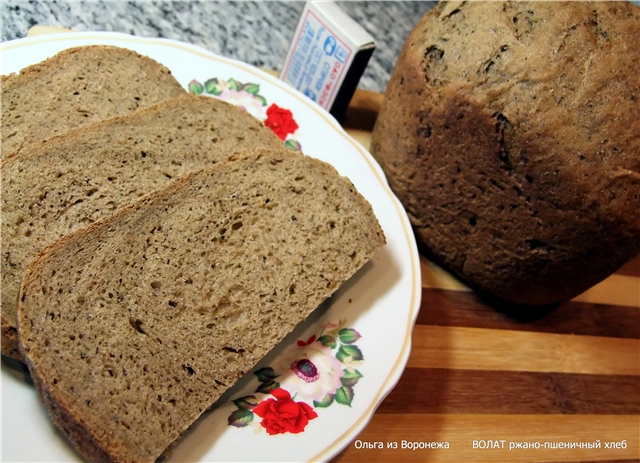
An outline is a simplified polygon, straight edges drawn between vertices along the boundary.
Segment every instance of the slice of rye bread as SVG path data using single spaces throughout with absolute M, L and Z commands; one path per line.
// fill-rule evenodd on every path
M 2 354 L 20 359 L 15 321 L 15 311 L 20 283 L 24 270 L 41 249 L 69 233 L 83 227 L 150 192 L 164 186 L 185 174 L 221 160 L 232 154 L 259 147 L 280 148 L 283 144 L 274 133 L 246 111 L 222 101 L 209 97 L 186 94 L 152 107 L 92 125 L 25 148 L 16 155 L 0 161 L 2 188 L 2 260 L 1 265 L 2 277 Z
M 328 164 L 290 150 L 259 150 L 234 156 L 216 165 L 191 174 L 46 248 L 27 270 L 22 284 L 18 314 L 21 347 L 36 385 L 53 420 L 85 457 L 94 462 L 153 462 L 171 444 L 240 377 L 252 367 L 375 254 L 386 241 L 369 203 Z
M 27 67 L 18 74 L 3 75 L 0 80 L 2 125 L 1 130 L 2 156 L 6 157 L 25 146 L 97 121 L 125 114 L 135 110 L 150 106 L 166 99 L 182 95 L 186 92 L 167 68 L 150 58 L 121 47 L 96 45 L 67 49 L 39 63 Z

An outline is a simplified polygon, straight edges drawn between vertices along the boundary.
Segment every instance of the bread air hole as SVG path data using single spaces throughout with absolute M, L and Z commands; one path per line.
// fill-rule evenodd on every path
M 143 323 L 141 320 L 132 318 L 130 316 L 129 321 L 131 325 L 135 330 L 138 333 L 146 336 L 147 334 L 142 327 Z

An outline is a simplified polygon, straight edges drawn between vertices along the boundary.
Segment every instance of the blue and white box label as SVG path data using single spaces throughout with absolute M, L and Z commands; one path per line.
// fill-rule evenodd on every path
M 306 5 L 295 33 L 294 39 L 281 73 L 280 78 L 297 89 L 324 108 L 331 111 L 338 96 L 350 99 L 364 68 L 357 70 L 351 70 L 355 57 L 362 51 L 368 51 L 367 61 L 376 46 L 371 36 L 332 2 L 316 2 L 310 1 Z M 359 72 L 352 90 L 345 95 L 343 87 L 350 70 Z M 346 109 L 348 101 L 339 104 Z M 351 72 L 351 82 L 355 74 Z

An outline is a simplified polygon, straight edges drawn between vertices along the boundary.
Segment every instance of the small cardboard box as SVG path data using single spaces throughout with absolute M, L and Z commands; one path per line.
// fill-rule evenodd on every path
M 327 110 L 339 121 L 343 118 L 352 96 L 376 45 L 372 37 L 357 23 L 331 1 L 308 1 L 303 11 L 281 73 L 280 79 L 288 83 Z

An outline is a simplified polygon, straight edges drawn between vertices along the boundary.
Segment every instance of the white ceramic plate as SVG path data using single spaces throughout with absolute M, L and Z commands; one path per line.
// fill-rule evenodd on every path
M 146 39 L 111 33 L 67 33 L 22 39 L 2 44 L 2 73 L 19 72 L 23 67 L 43 60 L 66 48 L 92 44 L 105 44 L 129 48 L 163 63 L 185 87 L 197 92 L 215 94 L 224 99 L 240 104 L 262 120 L 268 119 L 267 111 L 273 104 L 282 109 L 269 111 L 270 117 L 292 118 L 299 127 L 282 134 L 290 146 L 299 146 L 304 153 L 330 163 L 343 175 L 347 176 L 372 205 L 387 238 L 387 245 L 353 278 L 253 370 L 249 373 L 188 431 L 175 449 L 170 461 L 327 461 L 347 446 L 367 424 L 377 407 L 400 378 L 410 352 L 411 333 L 420 304 L 421 286 L 419 259 L 409 222 L 402 207 L 390 190 L 381 170 L 368 152 L 350 137 L 328 113 L 285 83 L 249 65 L 221 57 L 189 44 L 161 39 Z M 82 461 L 80 457 L 54 427 L 25 374 L 2 365 L 2 461 Z M 292 395 L 294 402 L 313 419 L 289 425 L 281 415 L 267 416 L 258 404 L 276 400 L 270 391 L 276 386 Z M 288 401 L 285 394 L 279 396 L 278 401 Z M 298 366 L 297 373 L 289 367 L 294 364 Z

